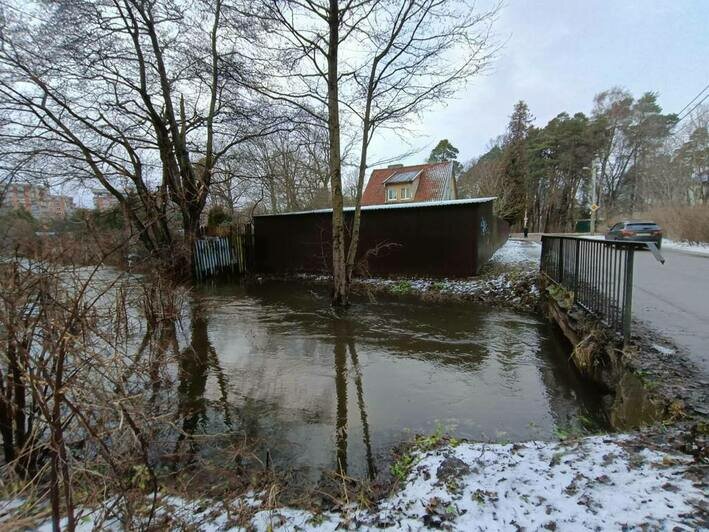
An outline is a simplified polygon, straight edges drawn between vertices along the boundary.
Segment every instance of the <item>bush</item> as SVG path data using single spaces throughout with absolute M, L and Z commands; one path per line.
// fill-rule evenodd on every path
M 642 218 L 647 218 L 657 223 L 662 227 L 664 236 L 674 240 L 687 241 L 691 243 L 705 243 L 709 242 L 709 205 L 699 205 L 695 206 L 657 207 L 643 213 Z
M 35 233 L 39 229 L 39 224 L 29 212 L 23 209 L 21 209 L 0 214 L 0 252 L 7 254 L 11 254 L 16 251 L 25 255 L 29 254 L 37 247 L 37 239 Z
M 220 206 L 214 206 L 209 210 L 208 215 L 208 220 L 207 222 L 209 227 L 217 227 L 223 225 L 227 225 L 232 222 L 232 218 L 230 214 L 226 212 L 224 208 Z

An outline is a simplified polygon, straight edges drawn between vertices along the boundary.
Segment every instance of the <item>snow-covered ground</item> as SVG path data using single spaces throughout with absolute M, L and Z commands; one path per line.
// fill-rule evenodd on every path
M 672 529 L 676 526 L 698 526 L 691 514 L 706 506 L 707 495 L 685 475 L 690 458 L 680 455 L 672 455 L 639 447 L 624 438 L 597 436 L 570 443 L 549 443 L 533 442 L 503 445 L 469 444 L 426 455 L 403 491 L 382 506 L 380 515 L 391 520 L 394 526 L 418 528 L 424 523 L 450 523 L 453 528 L 461 530 L 560 530 Z M 439 478 L 446 460 L 464 472 L 458 483 Z
M 416 454 L 414 464 L 402 489 L 369 510 L 346 505 L 341 512 L 314 514 L 305 510 L 278 507 L 264 510 L 258 497 L 252 496 L 226 504 L 209 500 L 187 501 L 174 497 L 163 497 L 157 516 L 163 529 L 244 530 L 235 523 L 248 524 L 257 530 L 333 531 L 337 529 L 378 530 L 418 530 L 432 527 L 456 530 L 695 530 L 707 527 L 707 506 L 706 477 L 688 455 L 651 449 L 635 436 L 596 436 L 565 442 L 532 442 L 508 444 L 465 443 Z M 95 517 L 88 513 L 80 519 L 80 530 L 89 530 L 96 525 Z M 102 528 L 117 528 L 105 523 L 99 523 Z
M 520 308 L 531 308 L 536 304 L 539 293 L 537 278 L 536 267 L 524 268 L 520 271 L 504 271 L 500 273 L 473 278 L 463 279 L 410 279 L 358 278 L 352 283 L 355 288 L 400 295 L 405 294 L 412 294 L 424 297 L 463 300 L 482 301 L 490 303 L 494 302 Z M 521 264 L 534 264 L 532 263 L 516 263 Z
M 668 239 L 663 239 L 662 246 L 663 249 L 668 249 L 681 251 L 701 255 L 709 256 L 709 243 L 696 243 L 692 244 L 682 241 L 675 241 Z
M 451 297 L 455 299 L 476 300 L 488 302 L 507 303 L 520 308 L 529 308 L 536 304 L 539 293 L 537 282 L 537 275 L 541 253 L 541 244 L 534 241 L 508 240 L 493 256 L 490 260 L 491 269 L 476 277 L 451 279 L 445 278 L 404 278 L 358 277 L 353 280 L 353 288 L 399 295 L 410 294 L 434 297 Z M 329 276 L 308 274 L 296 274 L 294 278 L 317 283 L 329 282 Z
M 499 248 L 490 260 L 494 263 L 513 265 L 522 265 L 532 263 L 538 263 L 541 255 L 541 244 L 535 241 L 523 240 L 515 240 L 509 239 L 503 246 Z

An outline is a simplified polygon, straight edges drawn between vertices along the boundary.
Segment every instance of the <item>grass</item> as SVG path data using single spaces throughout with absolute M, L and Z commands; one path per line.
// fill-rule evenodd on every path
M 390 466 L 390 471 L 393 477 L 399 482 L 404 482 L 412 469 L 420 459 L 420 454 L 433 450 L 445 444 L 455 447 L 460 444 L 460 440 L 446 435 L 442 426 L 438 425 L 434 433 L 427 435 L 417 435 L 414 439 Z
M 547 287 L 547 291 L 549 294 L 557 303 L 562 309 L 569 309 L 573 306 L 574 300 L 574 293 L 565 289 L 565 288 L 559 285 L 551 284 Z
M 393 477 L 400 482 L 404 482 L 408 476 L 412 468 L 417 461 L 416 457 L 410 453 L 405 453 L 399 457 L 396 461 L 391 464 L 390 471 Z
M 411 282 L 406 280 L 399 281 L 391 287 L 391 292 L 398 295 L 402 295 L 411 293 L 413 288 Z

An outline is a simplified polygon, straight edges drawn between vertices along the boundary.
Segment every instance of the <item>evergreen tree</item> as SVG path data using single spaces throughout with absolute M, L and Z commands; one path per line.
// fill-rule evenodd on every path
M 526 103 L 521 100 L 515 106 L 508 125 L 503 151 L 502 178 L 502 188 L 498 206 L 498 213 L 512 225 L 522 221 L 526 207 L 528 192 L 528 176 L 529 172 L 527 154 L 527 140 L 533 118 Z
M 677 120 L 677 116 L 673 114 L 663 114 L 655 93 L 647 92 L 636 100 L 626 89 L 614 88 L 596 95 L 593 116 L 596 129 L 601 133 L 597 156 L 600 162 L 600 170 L 601 202 L 607 215 L 633 211 L 645 207 L 645 196 L 653 194 L 653 190 L 644 190 L 648 174 L 653 171 L 653 161 L 668 138 Z
M 461 172 L 463 166 L 457 159 L 459 152 L 459 150 L 450 143 L 448 139 L 442 139 L 431 152 L 427 162 L 429 163 L 448 162 L 453 162 L 453 175 L 456 176 Z
M 576 219 L 582 217 L 580 210 L 588 199 L 587 189 L 589 184 L 595 148 L 593 132 L 589 119 L 582 113 L 576 113 L 573 117 L 566 113 L 562 113 L 553 119 L 543 128 L 531 128 L 528 137 L 528 158 L 529 164 L 527 205 L 531 226 L 534 231 L 563 231 L 572 230 Z

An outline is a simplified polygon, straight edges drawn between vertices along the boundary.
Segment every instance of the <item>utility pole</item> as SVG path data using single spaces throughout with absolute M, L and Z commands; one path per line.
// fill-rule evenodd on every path
M 595 234 L 596 228 L 596 213 L 598 209 L 597 200 L 597 178 L 598 162 L 594 161 L 592 164 L 591 189 L 591 204 L 590 232 L 592 235 Z

